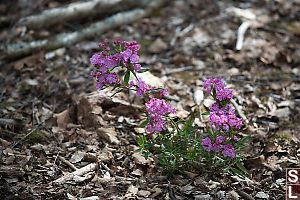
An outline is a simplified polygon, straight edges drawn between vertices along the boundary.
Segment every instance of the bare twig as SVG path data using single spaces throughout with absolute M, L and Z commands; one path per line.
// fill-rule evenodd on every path
M 58 183 L 62 184 L 66 182 L 71 180 L 76 177 L 85 175 L 86 174 L 97 169 L 98 168 L 98 164 L 96 163 L 91 163 L 86 166 L 79 169 L 78 169 L 72 173 L 68 173 L 64 176 L 54 181 L 54 183 Z
M 13 144 L 11 148 L 13 148 L 19 144 L 19 143 L 25 139 L 31 134 L 39 128 L 41 124 L 37 124 L 39 125 L 34 128 L 34 129 L 29 132 L 23 137 L 18 141 L 17 142 Z
M 174 46 L 178 37 L 182 37 L 183 36 L 189 32 L 194 28 L 194 24 L 191 24 L 182 30 L 179 29 L 181 28 L 176 28 L 175 35 L 171 40 L 170 43 L 171 46 Z
M 58 139 L 52 131 L 53 130 L 50 130 L 44 123 L 40 124 L 44 127 L 42 128 L 45 128 L 48 132 L 52 134 L 52 135 L 55 139 L 57 142 L 58 146 L 60 146 L 61 145 Z
M 20 177 L 24 176 L 25 172 L 22 167 L 12 166 L 8 166 L 2 165 L 4 166 L 0 166 L 0 174 L 4 174 L 5 176 L 12 177 L 20 176 Z
M 101 166 L 108 171 L 110 171 L 110 170 L 106 165 L 101 162 Z
M 163 75 L 169 75 L 174 73 L 178 73 L 186 71 L 189 71 L 197 67 L 191 66 L 184 66 L 186 67 L 177 68 L 165 70 L 162 74 Z
M 54 175 L 54 171 L 55 167 L 54 166 L 56 165 L 56 161 L 58 157 L 60 152 L 58 151 L 53 163 L 53 167 L 52 171 Z
M 59 158 L 63 163 L 67 165 L 72 169 L 75 171 L 79 169 L 77 168 L 71 163 L 65 159 L 61 156 L 58 156 L 58 160 Z
M 238 29 L 238 32 L 236 46 L 236 50 L 238 50 L 238 51 L 242 49 L 244 38 L 245 33 L 246 31 L 250 25 L 251 24 L 247 21 L 246 21 L 242 23 Z

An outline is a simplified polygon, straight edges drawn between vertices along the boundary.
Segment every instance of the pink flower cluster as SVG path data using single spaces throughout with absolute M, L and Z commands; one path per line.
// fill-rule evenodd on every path
M 100 72 L 105 73 L 111 68 L 115 66 L 120 64 L 120 60 L 118 55 L 110 55 L 104 52 L 99 53 L 101 54 L 94 54 L 90 59 L 91 64 L 95 66 Z
M 208 91 L 206 92 L 211 93 L 211 90 L 214 89 L 216 90 L 214 91 L 219 91 L 223 89 L 224 89 L 225 85 L 225 83 L 221 81 L 221 77 L 213 79 L 212 78 L 205 80 L 203 85 L 205 90 L 206 88 L 207 90 Z
M 157 133 L 161 131 L 166 129 L 166 122 L 163 118 L 164 115 L 171 113 L 175 114 L 175 108 L 170 106 L 166 104 L 165 100 L 154 98 L 153 98 L 148 102 L 146 104 L 146 110 L 150 116 L 150 123 L 146 126 L 147 128 L 147 132 L 152 133 L 154 132 Z
M 242 124 L 242 119 L 236 117 L 234 110 L 230 107 L 229 101 L 233 96 L 232 90 L 225 88 L 225 83 L 221 81 L 221 76 L 220 78 L 208 79 L 204 81 L 204 89 L 207 89 L 208 93 L 212 93 L 216 101 L 210 108 L 210 115 L 209 117 L 210 121 L 210 125 L 215 127 L 217 131 L 222 131 L 226 134 L 231 135 L 232 131 L 239 130 Z M 221 149 L 224 157 L 228 157 L 235 158 L 235 150 L 231 144 L 221 144 L 225 141 L 231 141 L 225 136 L 217 136 L 215 142 L 212 142 L 210 137 L 202 139 L 202 143 L 203 148 L 207 151 L 211 151 L 220 152 Z M 237 137 L 233 134 L 233 140 L 236 141 Z
M 104 88 L 104 84 L 114 84 L 114 83 L 119 86 L 121 85 L 121 83 L 116 73 L 106 73 L 96 72 L 96 73 L 92 71 L 91 73 L 91 77 L 96 78 L 97 82 L 96 83 L 96 88 L 98 89 L 102 89 Z
M 132 87 L 135 86 L 136 88 L 136 95 L 138 96 L 142 96 L 146 93 L 152 90 L 157 89 L 157 87 L 153 86 L 151 87 L 145 83 L 145 82 L 140 79 L 138 79 L 134 81 L 130 81 L 128 87 Z M 161 97 L 166 95 L 167 93 L 167 89 L 164 89 L 158 92 L 156 92 L 157 94 L 157 96 Z
M 220 100 L 218 101 L 223 101 L 230 100 L 233 96 L 232 90 L 225 88 L 225 83 L 221 81 L 221 77 L 213 79 L 207 79 L 204 83 L 204 89 L 207 89 L 208 93 L 211 93 L 212 90 L 215 91 L 216 95 L 216 99 Z
M 230 129 L 232 126 L 233 130 L 239 130 L 242 124 L 242 119 L 236 117 L 234 111 L 228 103 L 225 108 L 220 107 L 218 103 L 217 102 L 213 104 L 210 109 L 210 114 L 209 118 L 211 122 L 210 123 L 211 127 L 212 126 L 214 125 L 217 131 L 222 129 L 226 131 L 227 132 L 229 132 Z
M 139 59 L 138 52 L 140 48 L 135 41 L 130 42 L 122 41 L 122 44 L 125 45 L 125 51 L 121 51 L 120 53 L 122 60 L 123 63 L 125 67 L 130 68 L 130 66 L 131 64 L 135 72 L 141 69 L 141 65 L 137 63 L 139 62 Z M 121 48 L 121 44 L 120 40 L 116 40 L 114 43 L 116 46 Z
M 166 122 L 164 118 L 167 114 L 171 113 L 175 113 L 175 108 L 171 107 L 172 106 L 166 104 L 165 100 L 157 99 L 167 94 L 167 90 L 162 87 L 158 88 L 147 85 L 145 81 L 137 78 L 135 72 L 141 69 L 141 65 L 138 64 L 139 60 L 138 52 L 140 48 L 135 41 L 131 42 L 122 41 L 118 40 L 114 41 L 114 46 L 116 47 L 117 53 L 111 54 L 107 39 L 104 43 L 100 43 L 99 46 L 103 50 L 99 53 L 94 55 L 90 58 L 90 62 L 96 67 L 96 72 L 92 71 L 90 76 L 95 78 L 97 82 L 96 85 L 97 89 L 103 89 L 106 85 L 121 86 L 122 84 L 118 77 L 116 73 L 111 71 L 116 67 L 121 67 L 125 68 L 135 75 L 136 79 L 128 83 L 128 88 L 135 88 L 137 96 L 142 96 L 147 93 L 152 98 L 146 105 L 146 109 L 150 117 L 150 121 L 147 127 L 147 132 L 153 133 L 153 132 L 157 133 L 161 131 L 166 129 Z
M 138 52 L 139 48 L 135 41 L 129 43 L 124 41 L 122 42 L 126 49 L 122 52 L 121 44 L 120 40 L 114 41 L 114 45 L 118 48 L 119 52 L 115 53 L 116 54 L 111 55 L 110 49 L 108 45 L 107 39 L 104 44 L 100 43 L 99 46 L 103 49 L 102 52 L 93 55 L 90 59 L 91 64 L 95 66 L 98 72 L 91 72 L 92 77 L 96 78 L 97 84 L 97 89 L 103 89 L 106 84 L 110 84 L 121 85 L 120 81 L 116 74 L 110 71 L 116 66 L 122 65 L 129 69 L 131 68 L 135 71 L 141 70 L 141 66 L 142 65 L 138 64 L 139 60 Z
M 205 150 L 209 152 L 212 151 L 218 152 L 222 151 L 223 156 L 226 157 L 230 157 L 234 159 L 236 150 L 234 149 L 233 148 L 232 144 L 222 144 L 223 142 L 227 142 L 225 141 L 229 139 L 224 136 L 218 136 L 213 144 L 211 137 L 209 137 L 202 139 L 202 143 L 201 144 Z

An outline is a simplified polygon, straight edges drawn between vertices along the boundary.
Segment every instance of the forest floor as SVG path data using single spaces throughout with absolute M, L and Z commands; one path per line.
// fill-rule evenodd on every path
M 300 0 L 255 0 L 247 1 L 175 0 L 165 7 L 154 12 L 148 17 L 137 21 L 129 25 L 124 25 L 109 31 L 102 35 L 69 47 L 64 47 L 49 52 L 41 51 L 19 59 L 1 61 L 0 76 L 0 194 L 1 199 L 246 199 L 285 199 L 286 187 L 286 168 L 299 168 L 300 110 Z M 144 130 L 137 128 L 142 120 L 140 113 L 126 102 L 130 99 L 135 105 L 142 106 L 144 101 L 122 93 L 111 99 L 107 98 L 108 91 L 96 91 L 94 79 L 90 78 L 90 72 L 93 68 L 88 59 L 98 51 L 98 43 L 107 39 L 111 42 L 118 37 L 127 41 L 136 40 L 141 47 L 141 65 L 149 66 L 151 74 L 144 77 L 149 81 L 164 84 L 172 97 L 171 104 L 177 108 L 179 117 L 184 117 L 193 110 L 195 91 L 203 88 L 203 81 L 208 78 L 221 76 L 234 92 L 234 99 L 249 122 L 244 121 L 240 136 L 252 135 L 248 145 L 243 153 L 245 157 L 244 164 L 249 172 L 245 181 L 234 174 L 197 169 L 184 175 L 176 174 L 169 179 L 153 158 L 146 160 L 133 150 L 138 149 L 137 137 Z M 0 1 L 1 20 L 9 18 L 8 26 L 1 26 L 0 41 L 4 44 L 43 38 L 62 32 L 75 31 L 80 27 L 79 22 L 71 22 L 38 31 L 14 28 L 14 23 L 22 16 L 65 4 L 71 1 L 14 1 Z M 245 19 L 252 22 L 245 34 L 244 43 L 240 51 L 235 50 L 238 29 Z

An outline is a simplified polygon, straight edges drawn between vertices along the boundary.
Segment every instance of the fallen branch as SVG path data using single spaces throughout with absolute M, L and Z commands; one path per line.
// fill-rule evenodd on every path
M 69 166 L 69 167 L 75 171 L 79 169 L 77 168 L 71 163 L 62 157 L 60 156 L 57 157 L 65 164 Z
M 48 39 L 29 42 L 22 42 L 14 44 L 10 44 L 5 48 L 1 50 L 6 54 L 6 58 L 13 58 L 23 56 L 42 49 L 45 50 L 52 50 L 64 46 L 69 46 L 83 40 L 100 34 L 110 29 L 114 28 L 123 24 L 130 23 L 145 16 L 145 11 L 141 9 L 134 9 L 136 10 L 116 14 L 102 21 L 93 24 L 88 27 L 81 30 L 77 32 L 69 33 L 63 33 L 59 34 L 52 38 Z
M 55 49 L 72 45 L 81 41 L 101 34 L 106 31 L 112 29 L 121 25 L 131 23 L 148 15 L 154 10 L 162 6 L 170 0 L 152 0 L 146 8 L 147 9 L 142 9 L 138 8 L 133 10 L 119 13 L 112 16 L 102 21 L 97 22 L 77 32 L 69 33 L 63 33 L 59 34 L 52 38 L 43 40 L 28 42 L 22 42 L 8 45 L 0 47 L 0 51 L 2 55 L 0 59 L 4 58 L 9 59 L 15 58 L 27 55 L 33 52 L 44 50 L 51 50 Z
M 118 12 L 118 11 L 131 9 L 131 8 L 145 5 L 146 0 L 138 0 L 140 1 L 132 0 L 93 0 L 89 1 L 78 2 L 72 3 L 64 7 L 60 7 L 46 10 L 39 14 L 35 15 L 28 16 L 20 19 L 17 25 L 22 25 L 27 27 L 31 29 L 38 29 L 67 21 L 78 19 L 81 19 L 89 17 L 93 17 L 106 14 L 110 14 Z
M 236 46 L 236 50 L 238 50 L 238 51 L 242 49 L 244 38 L 245 33 L 248 28 L 250 25 L 250 23 L 246 21 L 242 23 L 238 29 L 238 32 Z
M 54 181 L 54 183 L 58 183 L 63 184 L 67 182 L 67 181 L 74 180 L 79 180 L 81 181 L 90 178 L 90 173 L 88 172 L 92 172 L 94 171 L 98 168 L 98 164 L 96 163 L 91 163 L 86 166 L 76 170 L 77 171 L 71 172 L 73 173 L 68 173 L 62 177 Z M 81 176 L 84 179 L 80 179 Z M 84 176 L 86 177 L 83 177 Z

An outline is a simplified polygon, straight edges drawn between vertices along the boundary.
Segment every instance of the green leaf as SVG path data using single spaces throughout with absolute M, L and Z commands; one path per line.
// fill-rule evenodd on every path
M 141 128 L 145 127 L 149 122 L 150 120 L 150 118 L 148 118 L 142 122 L 139 126 Z
M 143 155 L 145 158 L 147 160 L 150 154 L 149 152 L 145 152 Z
M 209 115 L 210 113 L 210 111 L 208 111 L 201 114 L 202 115 Z
M 244 143 L 250 139 L 250 135 L 244 137 L 240 140 L 239 141 L 240 144 Z
M 210 137 L 211 136 L 213 139 L 213 135 L 210 129 L 208 128 L 206 128 L 207 131 Z
M 229 168 L 236 174 L 242 178 L 245 179 L 245 177 L 242 173 L 242 172 L 235 168 L 231 167 Z
M 138 152 L 142 152 L 143 150 L 143 148 L 140 148 L 134 151 L 135 153 Z
M 216 159 L 220 160 L 221 162 L 225 162 L 225 160 L 218 156 L 216 156 Z
M 187 121 L 185 127 L 185 131 L 186 133 L 190 133 L 193 123 L 195 119 L 194 115 L 192 114 L 191 114 L 189 119 Z
M 224 170 L 224 172 L 228 172 L 230 168 L 228 167 L 227 166 Z
M 144 148 L 146 139 L 144 135 L 140 135 L 138 139 L 138 142 L 141 147 Z
M 118 91 L 111 95 L 111 99 L 113 97 L 118 93 L 122 92 L 123 90 L 124 89 L 119 89 Z
M 135 72 L 137 73 L 143 73 L 149 71 L 149 68 L 143 68 L 145 69 L 141 69 L 137 71 Z
M 124 77 L 124 83 L 127 87 L 129 81 L 130 75 L 130 70 L 127 70 Z
M 246 168 L 238 161 L 236 164 L 237 164 L 238 168 L 244 172 L 246 174 L 248 174 L 248 172 Z

